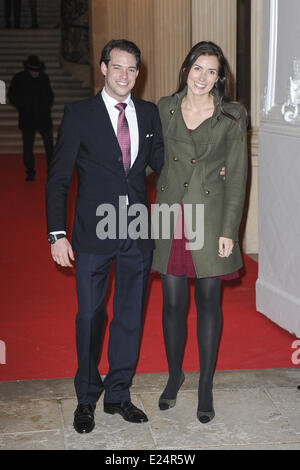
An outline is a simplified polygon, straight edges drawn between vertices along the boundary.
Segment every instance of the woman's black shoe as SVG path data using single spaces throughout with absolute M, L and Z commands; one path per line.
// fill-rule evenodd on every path
M 159 409 L 163 411 L 171 408 L 175 406 L 176 404 L 177 394 L 179 390 L 185 379 L 184 373 L 182 371 L 182 374 L 178 389 L 174 398 L 165 398 L 163 397 L 164 391 L 163 393 L 159 399 Z
M 209 422 L 214 418 L 215 414 L 215 412 L 213 408 L 211 411 L 205 411 L 197 410 L 197 417 L 199 421 L 203 424 L 205 424 Z

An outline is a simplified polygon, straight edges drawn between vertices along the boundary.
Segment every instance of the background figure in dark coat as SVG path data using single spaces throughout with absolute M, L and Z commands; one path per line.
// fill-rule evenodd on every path
M 35 29 L 40 27 L 39 26 L 37 20 L 37 0 L 28 0 L 28 5 L 30 9 L 31 12 L 32 24 L 31 28 Z
M 14 27 L 18 29 L 20 28 L 20 24 L 21 6 L 21 0 L 5 0 L 4 2 L 5 16 L 6 28 L 11 28 L 11 12 L 12 8 L 10 7 L 13 7 L 14 19 Z
M 33 152 L 34 141 L 36 130 L 42 135 L 48 167 L 53 153 L 53 141 L 51 111 L 51 107 L 53 104 L 54 96 L 48 76 L 44 72 L 44 64 L 40 61 L 39 56 L 31 55 L 24 64 L 25 70 L 16 74 L 13 78 L 8 91 L 8 99 L 17 109 L 19 113 L 19 128 L 21 129 L 23 137 L 23 159 L 27 174 L 26 180 L 30 181 L 34 180 L 35 174 L 35 162 Z

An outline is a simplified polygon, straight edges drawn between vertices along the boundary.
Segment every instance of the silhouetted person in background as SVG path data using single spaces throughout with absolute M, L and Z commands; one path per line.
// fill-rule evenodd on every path
M 28 0 L 28 5 L 29 7 L 31 12 L 32 24 L 31 28 L 35 29 L 39 27 L 37 19 L 37 0 Z
M 21 5 L 21 0 L 4 0 L 5 20 L 6 24 L 6 28 L 10 28 L 12 27 L 11 22 L 11 12 L 13 8 L 14 20 L 14 27 L 18 29 L 20 28 Z
M 53 141 L 51 111 L 54 99 L 54 95 L 48 77 L 44 71 L 44 65 L 36 55 L 31 55 L 24 63 L 24 70 L 16 74 L 13 78 L 8 91 L 8 98 L 11 104 L 15 106 L 19 113 L 19 128 L 21 129 L 23 138 L 23 161 L 26 169 L 27 175 L 26 181 L 33 181 L 35 176 L 35 162 L 33 152 L 34 140 L 36 131 L 39 131 L 44 143 L 47 163 L 48 167 L 52 156 L 53 150 Z

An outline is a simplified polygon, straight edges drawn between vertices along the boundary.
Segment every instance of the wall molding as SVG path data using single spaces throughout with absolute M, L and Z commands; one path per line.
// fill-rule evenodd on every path
M 268 282 L 259 278 L 256 282 L 256 309 L 265 316 L 292 334 L 300 338 L 300 320 L 299 313 L 300 303 L 299 299 L 269 282 Z
M 286 136 L 293 137 L 300 139 L 300 116 L 295 122 L 287 123 L 283 118 L 281 112 L 281 105 L 275 105 L 269 113 L 267 118 L 265 117 L 261 119 L 261 123 L 259 132 L 261 132 L 273 134 L 277 134 L 282 136 Z
M 270 23 L 269 46 L 269 53 L 268 76 L 268 82 L 266 94 L 265 113 L 268 114 L 272 109 L 275 105 L 276 78 L 277 56 L 278 27 L 278 0 L 270 0 Z

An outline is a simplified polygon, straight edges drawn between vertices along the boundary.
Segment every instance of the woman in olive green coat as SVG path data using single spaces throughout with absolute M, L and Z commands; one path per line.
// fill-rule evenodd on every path
M 187 277 L 195 277 L 195 299 L 197 310 L 197 332 L 201 373 L 199 383 L 197 418 L 203 423 L 210 421 L 214 416 L 212 389 L 222 318 L 220 306 L 220 295 L 221 279 L 230 279 L 237 277 L 242 261 L 238 240 L 238 233 L 243 209 L 248 163 L 246 128 L 246 114 L 242 106 L 225 98 L 227 81 L 228 65 L 221 49 L 212 42 L 202 42 L 195 45 L 188 54 L 181 68 L 179 90 L 174 95 L 162 98 L 158 104 L 163 128 L 165 149 L 165 164 L 158 181 L 155 220 L 155 245 L 153 269 L 161 273 L 163 294 L 163 328 L 165 345 L 169 368 L 169 381 L 159 401 L 161 411 L 175 406 L 177 393 L 184 380 L 182 364 L 186 332 L 185 314 L 188 297 Z M 174 209 L 174 217 L 169 217 L 168 208 Z M 225 167 L 226 177 L 222 176 L 222 167 Z M 169 221 L 170 231 L 166 230 Z

